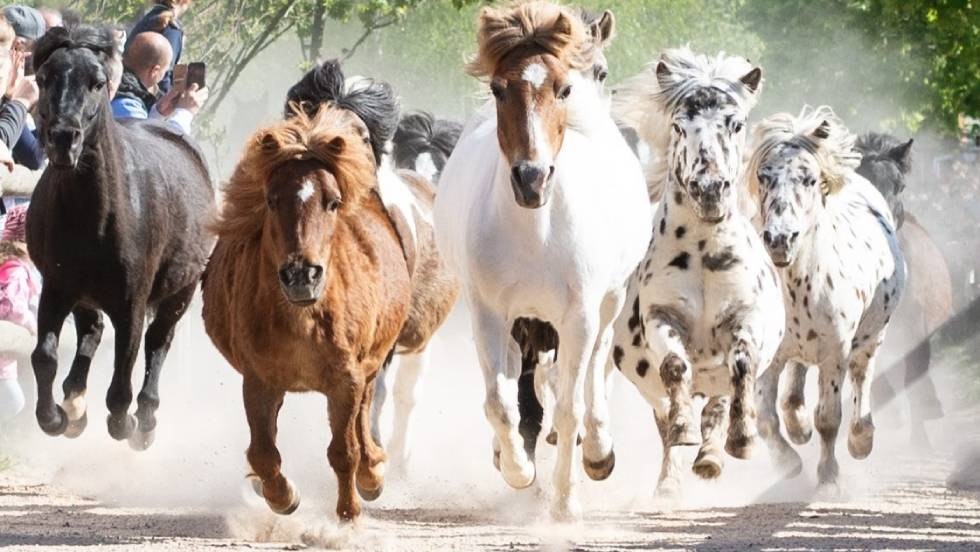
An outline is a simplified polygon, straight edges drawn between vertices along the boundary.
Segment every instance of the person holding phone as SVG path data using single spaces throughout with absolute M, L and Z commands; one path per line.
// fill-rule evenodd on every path
M 129 34 L 130 40 L 125 44 L 128 49 L 134 37 L 145 32 L 155 32 L 161 34 L 170 44 L 172 52 L 172 59 L 167 71 L 159 85 L 161 91 L 168 92 L 172 88 L 173 76 L 173 70 L 181 58 L 184 36 L 184 31 L 179 19 L 191 6 L 193 0 L 157 0 L 147 13 L 138 21 Z
M 169 121 L 175 128 L 190 134 L 192 120 L 207 99 L 209 91 L 197 83 L 177 82 L 167 93 L 161 93 L 159 86 L 168 70 L 173 55 L 168 41 L 158 33 L 144 32 L 132 37 L 123 55 L 121 80 L 111 103 L 114 117 L 118 119 L 132 118 L 141 119 L 163 119 Z

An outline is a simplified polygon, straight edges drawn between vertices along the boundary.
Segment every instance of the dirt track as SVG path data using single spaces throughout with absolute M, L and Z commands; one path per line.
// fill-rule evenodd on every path
M 835 503 L 813 502 L 817 439 L 802 448 L 806 471 L 793 481 L 777 481 L 764 452 L 750 461 L 730 460 L 720 481 L 708 483 L 689 475 L 686 498 L 679 508 L 667 513 L 652 497 L 662 454 L 649 408 L 625 380 L 615 387 L 611 404 L 618 462 L 612 477 L 603 483 L 584 481 L 580 488 L 586 521 L 573 527 L 549 524 L 546 507 L 554 449 L 541 445 L 537 491 L 511 491 L 491 466 L 490 432 L 482 413 L 482 387 L 465 318 L 458 314 L 437 341 L 415 420 L 416 445 L 406 482 L 390 476 L 383 497 L 369 507 L 358 529 L 339 529 L 332 521 L 336 487 L 325 457 L 328 434 L 322 397 L 290 395 L 280 417 L 280 441 L 285 473 L 296 482 L 304 501 L 294 516 L 278 517 L 242 498 L 243 453 L 248 434 L 242 411 L 238 376 L 214 353 L 193 310 L 181 328 L 165 376 L 157 440 L 149 452 L 135 453 L 107 436 L 101 397 L 107 385 L 110 339 L 103 344 L 90 383 L 89 427 L 79 440 L 46 438 L 35 426 L 30 405 L 13 433 L 2 436 L 0 448 L 15 459 L 14 467 L 0 473 L 0 548 L 15 550 L 276 550 L 305 548 L 304 542 L 333 547 L 373 550 L 530 550 L 750 549 L 784 550 L 843 549 L 940 550 L 980 548 L 980 491 L 954 491 L 945 484 L 954 467 L 953 451 L 968 442 L 980 443 L 979 412 L 950 406 L 947 417 L 928 426 L 938 452 L 912 451 L 906 445 L 907 433 L 887 411 L 877 414 L 879 429 L 872 457 L 860 462 L 848 459 L 842 436 L 838 450 L 847 500 Z M 952 393 L 957 378 L 936 371 L 945 393 Z M 980 463 L 976 459 L 965 471 L 980 474 Z

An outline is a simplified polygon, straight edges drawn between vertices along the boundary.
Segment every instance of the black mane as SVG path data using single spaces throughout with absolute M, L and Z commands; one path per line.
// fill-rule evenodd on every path
M 454 121 L 438 119 L 428 112 L 418 111 L 406 115 L 399 123 L 393 139 L 394 144 L 393 153 L 396 166 L 411 168 L 417 157 L 423 153 L 435 151 L 441 153 L 446 159 L 450 156 L 457 142 L 462 131 L 462 125 Z
M 115 55 L 115 38 L 109 28 L 80 24 L 69 29 L 57 27 L 50 30 L 36 42 L 33 52 L 33 62 L 35 70 L 40 68 L 50 57 L 56 51 L 62 49 L 87 49 L 93 52 L 100 60 L 104 64 Z
M 911 168 L 910 156 L 906 156 L 904 159 L 898 159 L 887 154 L 895 149 L 908 143 L 888 133 L 868 132 L 858 137 L 855 143 L 855 149 L 861 153 L 865 158 L 886 158 L 895 162 L 903 173 L 908 173 Z
M 285 112 L 287 118 L 294 114 L 294 104 L 311 116 L 316 113 L 322 103 L 330 103 L 340 108 L 351 111 L 363 121 L 369 132 L 371 145 L 376 161 L 379 165 L 386 148 L 386 143 L 393 138 L 397 127 L 400 109 L 396 96 L 388 83 L 369 79 L 355 84 L 348 89 L 345 85 L 345 79 L 339 60 L 328 60 L 308 72 L 288 91 Z

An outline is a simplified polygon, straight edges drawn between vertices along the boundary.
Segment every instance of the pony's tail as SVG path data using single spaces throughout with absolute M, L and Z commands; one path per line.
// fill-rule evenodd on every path
M 339 60 L 328 60 L 308 72 L 294 85 L 288 91 L 284 117 L 289 118 L 300 110 L 312 118 L 322 105 L 327 103 L 352 112 L 360 118 L 367 128 L 372 149 L 377 163 L 380 163 L 382 156 L 386 151 L 386 144 L 394 136 L 399 116 L 399 104 L 394 92 L 388 83 L 371 79 L 359 78 L 350 83 L 346 81 Z
M 437 153 L 444 159 L 449 159 L 462 132 L 462 125 L 458 122 L 442 119 L 438 119 L 429 112 L 418 111 L 406 115 L 399 123 L 393 139 L 393 154 L 396 166 L 400 168 L 407 168 L 414 169 L 419 156 L 425 153 Z

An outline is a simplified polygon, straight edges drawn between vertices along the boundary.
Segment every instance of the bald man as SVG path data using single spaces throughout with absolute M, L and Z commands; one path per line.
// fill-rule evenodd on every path
M 161 97 L 158 85 L 169 70 L 173 53 L 169 42 L 161 34 L 153 32 L 144 32 L 133 37 L 125 49 L 122 62 L 123 68 L 121 80 L 111 103 L 114 117 L 118 119 L 134 118 L 139 119 L 167 119 L 177 128 L 189 134 L 191 121 L 207 97 L 207 89 L 198 90 L 196 84 L 185 90 L 174 88 Z

